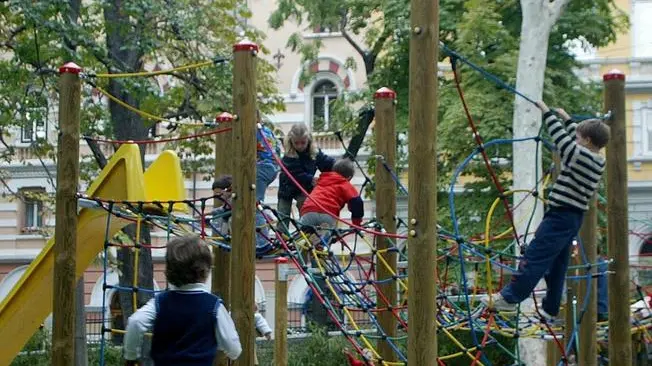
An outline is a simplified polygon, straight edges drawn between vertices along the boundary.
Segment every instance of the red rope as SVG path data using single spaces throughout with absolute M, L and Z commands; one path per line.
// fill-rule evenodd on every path
M 513 229 L 514 237 L 518 245 L 520 246 L 517 230 L 513 220 L 513 218 L 508 200 L 504 195 L 504 190 L 498 179 L 496 174 L 492 167 L 488 157 L 484 148 L 483 147 L 480 151 L 487 169 L 494 184 L 501 196 L 508 220 Z M 455 61 L 452 57 L 450 60 L 456 86 L 462 105 L 470 126 L 473 131 L 474 137 L 478 146 L 482 147 L 483 143 L 469 110 L 461 85 L 459 78 L 459 74 L 455 65 Z
M 116 140 L 102 139 L 90 137 L 83 137 L 87 139 L 94 141 L 103 143 L 122 144 L 155 144 L 162 143 L 171 142 L 189 139 L 193 139 L 200 138 L 213 135 L 230 131 L 232 128 L 230 127 L 226 127 L 228 128 L 216 129 L 202 133 L 191 135 L 181 136 L 173 138 L 162 139 L 158 140 Z
M 504 191 L 490 163 L 485 150 L 481 149 L 480 151 L 491 178 L 502 197 L 502 201 L 505 207 L 506 214 L 512 227 L 514 236 L 516 242 L 520 247 L 520 242 L 517 230 L 514 223 L 508 200 L 504 195 Z M 459 74 L 455 65 L 455 59 L 451 57 L 450 61 L 457 90 L 470 126 L 472 128 L 476 142 L 480 146 L 482 146 L 482 140 L 478 132 L 466 102 L 459 78 Z M 547 322 L 543 322 L 548 331 L 553 337 L 554 341 L 560 350 L 565 364 L 568 364 L 567 357 L 563 346 L 550 326 Z M 534 301 L 536 313 L 540 316 L 537 301 Z
M 272 149 L 267 140 L 263 138 L 262 140 L 268 150 L 272 155 L 274 159 L 283 171 L 300 192 L 317 205 L 322 211 L 330 216 L 337 221 L 342 223 L 348 226 L 364 232 L 382 237 L 386 237 L 398 239 L 407 239 L 407 236 L 390 233 L 386 233 L 370 229 L 357 225 L 356 225 L 349 221 L 341 219 L 339 216 L 333 215 L 326 210 L 318 201 L 311 197 L 309 193 L 298 182 L 287 169 L 281 160 Z

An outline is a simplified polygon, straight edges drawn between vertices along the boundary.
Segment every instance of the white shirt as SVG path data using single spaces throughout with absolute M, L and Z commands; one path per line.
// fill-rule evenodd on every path
M 263 317 L 261 313 L 257 312 L 256 311 L 254 315 L 255 321 L 255 326 L 258 332 L 259 332 L 264 336 L 272 332 L 272 330 L 265 318 Z
M 156 316 L 156 310 L 155 299 L 153 298 L 129 317 L 123 344 L 124 359 L 129 360 L 136 360 L 140 358 L 142 351 L 142 342 L 144 334 L 152 330 Z M 224 306 L 219 306 L 216 317 L 217 319 L 215 332 L 218 346 L 218 351 L 223 351 L 227 357 L 233 360 L 239 357 L 242 351 L 241 344 L 233 320 Z M 170 289 L 177 291 L 200 291 L 209 292 L 206 288 L 204 284 L 198 283 L 194 284 L 190 284 L 177 288 L 170 284 Z

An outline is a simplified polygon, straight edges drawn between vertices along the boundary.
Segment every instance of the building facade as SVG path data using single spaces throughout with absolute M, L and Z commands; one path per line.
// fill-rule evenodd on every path
M 308 29 L 288 22 L 281 30 L 272 30 L 268 24 L 269 14 L 277 7 L 274 0 L 248 0 L 253 15 L 249 23 L 267 34 L 264 46 L 273 52 L 265 57 L 276 66 L 278 86 L 286 106 L 285 111 L 267 117 L 282 130 L 287 131 L 293 123 L 307 123 L 314 131 L 327 130 L 337 122 L 331 119 L 330 106 L 332 101 L 347 92 L 356 92 L 366 87 L 366 78 L 361 57 L 339 32 L 319 27 Z M 616 5 L 631 15 L 631 29 L 618 37 L 614 44 L 599 50 L 585 50 L 578 55 L 584 66 L 579 72 L 585 79 L 600 80 L 603 74 L 616 67 L 626 73 L 630 226 L 630 252 L 635 263 L 644 263 L 639 255 L 652 252 L 650 241 L 652 206 L 652 31 L 646 25 L 646 20 L 652 18 L 652 1 L 630 0 L 616 0 Z M 37 158 L 29 148 L 36 137 L 48 136 L 54 140 L 56 136 L 55 128 L 44 122 L 37 122 L 14 133 L 10 142 L 17 149 L 16 160 L 0 164 L 0 168 L 7 172 L 0 202 L 0 300 L 7 294 L 46 243 L 46 237 L 52 234 L 54 225 L 53 213 L 48 211 L 41 199 L 43 195 L 53 193 L 56 168 L 51 160 Z M 271 261 L 260 260 L 257 265 L 256 300 L 267 305 L 267 314 L 271 314 L 274 266 Z M 324 43 L 316 62 L 304 63 L 299 55 L 286 48 L 287 39 L 293 32 L 299 32 L 305 41 L 319 39 Z M 94 266 L 85 273 L 87 304 L 93 308 L 101 305 L 104 295 L 106 303 L 112 303 L 112 294 L 102 291 L 103 275 L 99 266 Z M 204 197 L 212 195 L 210 182 L 204 181 L 200 175 L 186 179 L 187 197 Z M 307 285 L 299 276 L 291 279 L 289 301 L 300 302 L 305 296 Z M 331 137 L 319 137 L 315 139 L 328 155 L 341 156 L 344 152 L 338 141 Z M 162 259 L 164 252 L 154 251 L 156 288 L 165 288 Z M 269 189 L 265 200 L 274 205 L 279 184 L 277 180 Z M 145 159 L 150 163 L 160 151 L 150 146 Z M 108 284 L 117 284 L 117 274 L 110 271 L 106 278 Z M 348 58 L 353 58 L 360 67 L 354 70 L 345 66 Z M 374 209 L 373 202 L 366 201 L 367 218 L 373 216 Z M 155 245 L 164 243 L 165 235 L 155 233 L 153 240 Z M 315 75 L 307 82 L 300 77 L 308 68 Z M 364 183 L 364 178 L 359 172 L 353 181 L 358 187 Z M 363 165 L 368 153 L 364 149 L 359 155 Z M 88 155 L 89 148 L 82 141 L 82 151 Z

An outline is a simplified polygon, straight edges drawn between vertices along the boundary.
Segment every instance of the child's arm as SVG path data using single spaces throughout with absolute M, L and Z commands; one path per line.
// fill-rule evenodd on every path
M 241 353 L 242 349 L 238 334 L 233 321 L 231 317 L 224 306 L 220 304 L 217 311 L 216 337 L 218 344 L 219 350 L 223 351 L 227 357 L 233 360 L 237 359 Z
M 360 225 L 362 221 L 362 217 L 364 216 L 364 204 L 362 199 L 359 195 L 352 198 L 348 201 L 348 208 L 351 213 L 351 217 L 353 225 Z
M 123 357 L 129 362 L 133 361 L 135 363 L 141 356 L 141 350 L 144 334 L 148 331 L 152 329 L 156 315 L 156 310 L 155 299 L 151 299 L 142 307 L 129 317 L 123 344 Z
M 552 139 L 559 150 L 562 159 L 567 164 L 569 163 L 572 157 L 577 151 L 577 146 L 574 135 L 571 137 L 560 121 L 544 102 L 537 102 L 537 106 L 543 111 L 543 120 L 547 127 Z
M 320 150 L 319 151 L 315 159 L 316 161 L 316 165 L 320 172 L 324 172 L 331 171 L 333 166 L 335 162 L 335 159 L 325 154 Z
M 257 330 L 264 336 L 269 340 L 271 339 L 272 330 L 265 318 L 263 317 L 261 313 L 257 312 L 255 312 L 255 325 Z
M 575 132 L 577 125 L 577 124 L 567 112 L 563 109 L 559 108 L 560 109 L 556 109 L 556 111 L 562 119 L 564 121 L 564 125 L 567 131 L 571 138 L 575 138 Z

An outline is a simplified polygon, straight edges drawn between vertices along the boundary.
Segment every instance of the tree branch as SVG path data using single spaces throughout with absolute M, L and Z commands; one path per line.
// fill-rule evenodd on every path
M 347 12 L 344 8 L 341 13 L 340 27 L 340 31 L 342 35 L 349 44 L 364 58 L 367 52 L 360 47 L 351 37 L 346 30 L 346 28 L 348 21 L 347 16 Z
M 371 52 L 374 57 L 377 57 L 382 50 L 384 46 L 387 39 L 388 39 L 392 32 L 387 26 L 385 26 L 383 31 L 376 41 L 372 47 L 372 51 Z
M 569 2 L 571 0 L 555 0 L 552 2 L 548 3 L 548 4 L 550 11 L 550 17 L 549 21 L 553 24 L 559 19 L 564 8 Z M 543 0 L 546 1 L 548 0 Z

